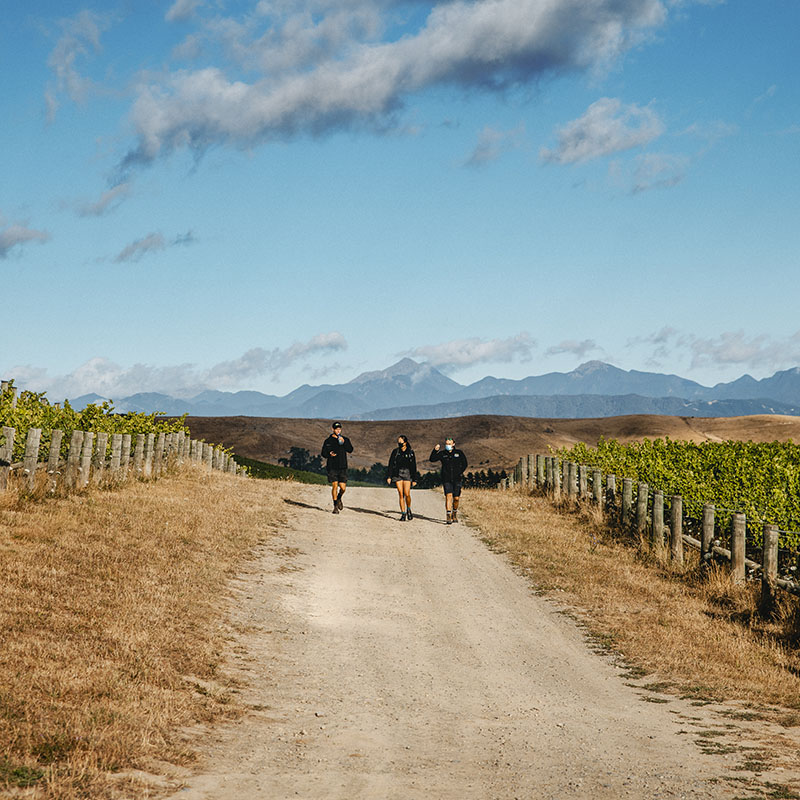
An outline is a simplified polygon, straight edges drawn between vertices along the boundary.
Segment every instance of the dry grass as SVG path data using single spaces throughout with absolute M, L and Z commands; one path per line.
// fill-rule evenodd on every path
M 129 769 L 147 769 L 154 758 L 184 765 L 193 757 L 181 728 L 236 712 L 234 689 L 220 672 L 227 581 L 247 553 L 265 539 L 282 514 L 280 496 L 290 490 L 286 483 L 247 480 L 189 469 L 152 484 L 137 482 L 115 491 L 93 490 L 82 495 L 39 502 L 21 502 L 11 491 L 0 500 L 0 735 L 0 796 L 14 796 L 30 785 L 34 797 L 69 798 L 112 797 L 121 785 L 108 774 Z
M 755 612 L 758 586 L 733 587 L 722 571 L 703 581 L 691 561 L 682 572 L 661 561 L 631 539 L 615 535 L 593 508 L 554 507 L 550 500 L 514 492 L 470 491 L 465 507 L 469 520 L 479 527 L 490 546 L 507 553 L 540 590 L 563 601 L 586 626 L 597 641 L 622 654 L 637 674 L 656 674 L 659 685 L 699 699 L 734 700 L 800 709 L 800 659 L 797 652 L 797 600 L 786 596 L 778 620 L 764 623 Z M 789 716 L 797 723 L 796 712 Z

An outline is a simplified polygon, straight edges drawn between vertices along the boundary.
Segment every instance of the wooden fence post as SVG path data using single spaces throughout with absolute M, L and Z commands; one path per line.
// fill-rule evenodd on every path
M 745 578 L 745 554 L 746 532 L 746 515 L 742 513 L 734 513 L 732 522 L 731 545 L 731 569 L 732 579 L 735 584 L 744 582 Z
M 121 472 L 121 480 L 126 481 L 128 477 L 131 450 L 132 436 L 129 432 L 122 435 L 121 454 L 120 466 Z
M 529 488 L 533 488 L 537 486 L 536 463 L 536 456 L 533 454 L 528 454 L 527 458 L 528 464 L 527 463 L 528 477 L 528 484 Z
M 671 556 L 673 561 L 680 565 L 684 564 L 683 547 L 683 526 L 682 497 L 677 495 L 672 496 L 670 514 L 670 542 Z
M 623 478 L 622 502 L 621 515 L 621 519 L 623 527 L 627 528 L 631 525 L 633 512 L 632 509 L 632 489 L 633 481 L 629 478 Z
M 63 431 L 59 430 L 52 430 L 49 451 L 47 468 L 48 474 L 55 475 L 58 471 L 61 446 L 63 438 Z
M 81 460 L 79 487 L 84 488 L 88 485 L 91 469 L 91 463 L 95 436 L 94 432 L 84 432 Z
M 120 481 L 120 470 L 122 455 L 122 434 L 118 433 L 113 433 L 111 439 L 111 457 L 110 468 L 112 481 Z
M 139 477 L 142 475 L 144 459 L 145 441 L 146 437 L 144 433 L 137 433 L 134 454 L 134 461 L 133 465 L 135 476 Z
M 106 454 L 108 442 L 108 432 L 98 432 L 96 436 L 96 447 L 93 461 L 94 471 L 93 481 L 98 484 L 104 480 L 106 471 Z
M 543 456 L 537 454 L 536 459 L 536 466 L 537 484 L 540 489 L 544 488 L 546 479 L 545 466 L 545 460 Z
M 711 568 L 713 556 L 713 546 L 715 527 L 715 506 L 712 504 L 704 504 L 703 511 L 702 533 L 701 544 L 701 569 L 705 571 Z
M 763 531 L 763 551 L 760 608 L 759 612 L 766 618 L 771 618 L 775 613 L 777 606 L 777 600 L 776 593 L 777 587 L 779 532 L 777 525 L 769 524 L 764 524 Z
M 70 444 L 67 458 L 66 475 L 65 483 L 68 489 L 74 489 L 78 484 L 78 478 L 80 474 L 80 465 L 84 436 L 84 432 L 79 430 L 73 430 L 71 436 Z
M 0 491 L 5 491 L 7 487 L 10 468 L 13 458 L 13 450 L 16 432 L 14 428 L 2 426 L 3 444 L 0 448 Z
M 592 489 L 593 499 L 597 506 L 601 509 L 603 508 L 603 497 L 602 474 L 601 470 L 595 469 L 592 474 Z
M 528 482 L 528 464 L 527 457 L 522 456 L 519 461 L 519 483 L 524 487 L 522 488 L 527 488 Z
M 616 504 L 616 478 L 614 474 L 608 474 L 607 476 L 606 487 L 607 497 L 610 503 Z
M 37 466 L 42 429 L 38 428 L 29 428 L 27 435 L 23 466 L 24 471 L 27 475 L 28 490 L 32 492 L 35 487 L 36 472 Z
M 149 478 L 153 476 L 153 461 L 154 455 L 155 437 L 154 433 L 148 433 L 145 440 L 143 473 L 144 477 Z
M 49 492 L 55 492 L 57 484 L 57 477 L 59 473 L 60 453 L 63 436 L 63 431 L 59 430 L 52 430 L 48 457 L 47 472 L 51 476 Z
M 152 470 L 152 475 L 157 478 L 164 470 L 164 466 L 163 462 L 164 458 L 165 432 L 161 431 L 158 435 L 155 446 L 154 460 Z
M 658 553 L 662 553 L 664 545 L 664 495 L 662 490 L 655 490 L 653 496 L 652 528 L 651 529 L 651 544 Z
M 636 519 L 636 526 L 637 534 L 643 541 L 646 532 L 647 524 L 647 518 L 649 494 L 649 487 L 647 483 L 639 482 L 637 490 Z
M 588 466 L 584 465 L 579 465 L 578 470 L 578 493 L 580 498 L 585 500 L 588 496 Z

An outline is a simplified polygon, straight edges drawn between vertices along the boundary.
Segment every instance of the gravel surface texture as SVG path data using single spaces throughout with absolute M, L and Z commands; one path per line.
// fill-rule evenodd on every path
M 553 603 L 535 595 L 527 581 L 462 523 L 445 526 L 442 496 L 432 492 L 414 493 L 414 521 L 400 522 L 393 490 L 350 488 L 344 496 L 344 511 L 333 516 L 327 488 L 302 486 L 287 503 L 290 520 L 236 581 L 230 668 L 244 687 L 243 699 L 253 710 L 243 719 L 208 736 L 198 769 L 173 796 L 185 800 L 241 800 L 249 798 L 426 799 L 476 800 L 598 798 L 731 798 L 748 794 L 725 781 L 733 765 L 727 755 L 703 753 L 686 730 L 692 719 L 673 702 L 645 702 L 645 693 L 630 682 L 612 658 L 597 652 L 578 625 Z

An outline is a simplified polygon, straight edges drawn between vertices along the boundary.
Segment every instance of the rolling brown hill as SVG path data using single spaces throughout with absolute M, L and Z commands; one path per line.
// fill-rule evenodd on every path
M 343 421 L 345 435 L 349 436 L 355 448 L 349 462 L 355 467 L 368 467 L 377 462 L 386 463 L 399 433 L 408 436 L 417 454 L 419 470 L 425 471 L 433 466 L 426 460 L 433 446 L 450 435 L 467 455 L 471 469 L 508 468 L 522 455 L 583 442 L 592 446 L 602 437 L 628 441 L 662 437 L 700 442 L 731 439 L 761 441 L 800 441 L 800 417 L 769 415 L 720 418 L 681 417 L 642 415 L 586 419 L 544 419 L 521 417 L 480 415 L 445 419 L 398 421 Z M 232 447 L 237 454 L 271 463 L 286 456 L 291 446 L 304 447 L 314 456 L 330 431 L 330 420 L 243 417 L 188 417 L 187 422 L 193 437 Z

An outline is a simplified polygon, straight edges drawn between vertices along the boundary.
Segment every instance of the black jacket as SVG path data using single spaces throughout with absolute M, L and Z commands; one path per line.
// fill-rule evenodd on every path
M 456 483 L 461 481 L 462 474 L 466 469 L 468 465 L 466 457 L 462 450 L 455 448 L 450 452 L 443 448 L 439 450 L 434 449 L 431 453 L 429 460 L 432 462 L 441 461 L 441 477 L 443 483 Z
M 326 459 L 326 467 L 327 471 L 342 471 L 347 469 L 347 453 L 353 453 L 353 447 L 348 437 L 343 437 L 344 443 L 340 444 L 337 437 L 332 434 L 322 443 L 321 456 Z
M 418 475 L 415 455 L 413 450 L 408 446 L 404 452 L 400 447 L 396 447 L 391 453 L 389 461 L 387 477 L 394 480 L 399 476 L 400 469 L 405 468 L 410 470 L 411 480 L 416 482 Z

